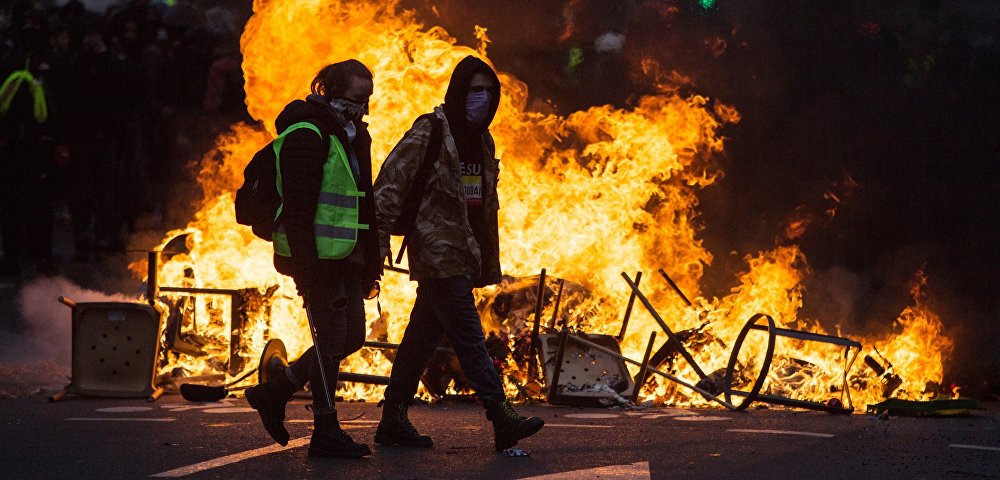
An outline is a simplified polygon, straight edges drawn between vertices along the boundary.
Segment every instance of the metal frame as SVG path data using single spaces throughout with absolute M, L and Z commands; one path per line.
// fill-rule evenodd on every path
M 546 274 L 546 269 L 542 268 L 540 274 L 538 284 L 536 291 L 536 298 L 534 314 L 534 322 L 529 349 L 528 377 L 533 379 L 538 378 L 539 369 L 538 362 L 539 349 L 538 349 L 540 325 L 541 325 L 541 311 L 543 306 L 543 302 Z
M 691 355 L 683 345 L 679 338 L 669 327 L 638 287 L 638 283 L 633 281 L 625 272 L 620 273 L 632 290 L 633 294 L 639 299 L 650 314 L 656 321 L 668 336 L 668 341 L 673 342 L 676 349 L 685 359 L 694 370 L 701 380 L 704 380 L 707 376 Z M 710 399 L 715 398 L 709 394 Z M 699 389 L 701 393 L 705 391 Z
M 623 341 L 634 305 L 634 302 L 636 298 L 636 289 L 632 289 L 624 314 L 621 328 L 617 338 L 619 342 Z M 635 278 L 635 283 L 638 288 L 638 286 L 642 276 L 642 271 L 637 271 Z
M 147 302 L 155 308 L 156 301 L 160 292 L 171 293 L 186 293 L 194 295 L 214 295 L 229 296 L 231 300 L 230 323 L 230 354 L 227 369 L 229 375 L 235 376 L 241 372 L 245 362 L 243 358 L 237 353 L 240 342 L 240 335 L 245 323 L 245 317 L 241 314 L 244 303 L 241 290 L 206 288 L 182 287 L 163 287 L 158 285 L 158 271 L 160 256 L 160 250 L 150 250 L 148 254 L 147 285 Z
M 648 359 L 656 334 L 652 331 L 646 351 L 646 357 L 643 362 L 639 362 L 569 332 L 565 327 L 560 333 L 560 346 L 556 356 L 556 363 L 562 365 L 566 343 L 571 340 L 611 356 L 640 367 L 640 375 L 644 377 L 649 373 L 654 373 L 700 394 L 707 399 L 718 403 L 730 410 L 738 409 L 728 401 L 723 400 L 696 386 L 688 383 L 672 375 L 657 369 L 648 364 Z M 553 379 L 549 389 L 549 395 L 557 394 L 560 369 L 556 368 L 553 372 Z M 633 393 L 633 401 L 637 399 L 640 388 L 645 379 L 642 377 L 642 383 L 636 382 Z
M 585 346 L 602 352 L 620 360 L 640 367 L 639 374 L 635 377 L 631 401 L 635 402 L 649 374 L 656 374 L 698 393 L 710 401 L 716 402 L 730 410 L 738 409 L 727 400 L 721 399 L 707 391 L 651 366 L 649 362 L 657 332 L 651 332 L 648 344 L 642 362 L 637 361 L 573 334 L 569 333 L 568 326 L 564 325 L 560 332 L 559 348 L 556 354 L 556 366 L 562 365 L 566 344 L 570 339 Z M 631 288 L 631 295 L 624 315 L 622 327 L 616 339 L 620 342 L 624 337 L 635 299 L 638 298 L 668 336 L 668 342 L 672 342 L 676 348 L 685 358 L 702 380 L 707 377 L 674 333 L 665 322 L 638 287 L 638 282 L 641 278 L 642 272 L 637 272 L 635 282 L 623 271 L 622 276 Z M 558 395 L 560 368 L 555 368 L 548 393 L 549 397 Z M 540 302 L 536 297 L 536 321 L 533 332 L 532 345 L 537 341 L 540 313 Z M 661 269 L 660 272 L 674 287 L 677 292 L 690 307 L 691 304 L 684 295 Z M 543 268 L 537 292 L 543 292 L 545 271 Z M 531 352 L 534 357 L 534 347 Z
M 778 405 L 824 411 L 832 413 L 849 414 L 854 411 L 847 375 L 862 348 L 862 344 L 856 341 L 841 337 L 776 327 L 773 318 L 766 314 L 758 313 L 750 318 L 741 331 L 735 343 L 726 369 L 724 394 L 727 401 L 731 401 L 732 396 L 744 397 L 736 409 L 743 410 L 755 401 Z M 771 366 L 777 336 L 830 344 L 845 347 L 844 354 L 845 362 L 840 399 L 842 404 L 846 395 L 846 407 L 840 407 L 818 402 L 760 393 Z M 768 335 L 768 344 L 761 370 L 749 392 L 732 389 L 732 378 L 738 355 L 744 341 L 750 330 L 766 331 Z M 766 325 L 757 325 L 761 319 L 766 320 Z M 851 349 L 856 349 L 852 354 Z

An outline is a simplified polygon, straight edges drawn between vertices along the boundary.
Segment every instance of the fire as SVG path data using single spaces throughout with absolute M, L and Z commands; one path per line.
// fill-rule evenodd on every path
M 808 269 L 804 254 L 794 245 L 746 257 L 747 269 L 730 295 L 721 299 L 702 299 L 698 282 L 714 257 L 702 244 L 697 194 L 724 174 L 709 160 L 724 147 L 718 128 L 741 119 L 736 109 L 700 96 L 683 97 L 666 87 L 661 94 L 643 97 L 627 110 L 601 105 L 563 117 L 526 111 L 527 86 L 512 76 L 500 72 L 504 95 L 492 128 L 500 160 L 501 260 L 507 274 L 520 277 L 536 274 L 543 266 L 552 275 L 575 282 L 590 292 L 592 302 L 576 307 L 584 331 L 617 334 L 629 292 L 619 272 L 641 270 L 649 277 L 663 267 L 696 304 L 689 308 L 653 278 L 642 287 L 675 332 L 707 324 L 703 334 L 712 339 L 693 352 L 706 373 L 725 367 L 731 342 L 747 319 L 757 312 L 769 313 L 784 326 L 822 332 L 818 322 L 798 319 Z M 440 27 L 426 28 L 411 11 L 400 10 L 395 2 L 280 1 L 257 0 L 241 40 L 249 110 L 264 126 L 234 125 L 205 158 L 198 180 L 205 196 L 188 228 L 166 235 L 190 234 L 188 253 L 175 254 L 162 262 L 160 285 L 237 289 L 278 285 L 269 313 L 255 312 L 242 334 L 248 368 L 253 366 L 267 336 L 281 338 L 295 359 L 310 343 L 306 320 L 292 280 L 273 271 L 270 245 L 235 223 L 232 204 L 245 164 L 274 135 L 273 120 L 288 101 L 304 96 L 315 73 L 326 64 L 355 57 L 370 67 L 376 77 L 370 117 L 375 169 L 416 117 L 442 101 L 453 66 L 468 54 L 486 58 L 486 29 L 477 28 L 478 48 L 462 47 Z M 899 316 L 900 333 L 877 341 L 908 379 L 904 390 L 914 392 L 923 380 L 940 380 L 942 356 L 948 351 L 940 336 L 940 320 L 919 303 Z M 382 316 L 368 304 L 369 338 L 400 341 L 416 285 L 397 273 L 387 272 L 383 280 Z M 842 359 L 792 348 L 781 357 L 808 363 L 813 370 L 796 394 L 825 400 Z M 635 313 L 622 346 L 625 355 L 641 359 L 649 333 L 660 328 L 640 308 Z M 387 375 L 392 363 L 379 351 L 363 350 L 345 361 L 343 371 Z M 671 385 L 651 381 L 645 398 L 674 403 L 702 404 L 706 401 Z M 163 372 L 179 367 L 194 375 L 211 371 L 220 361 L 174 355 Z M 382 387 L 351 383 L 338 393 L 348 398 L 379 399 Z M 227 305 L 221 297 L 197 303 L 204 316 Z M 525 327 L 526 315 L 512 325 L 491 325 L 512 337 Z M 671 367 L 680 377 L 697 379 L 682 360 Z M 769 387 L 778 390 L 788 382 L 774 374 Z M 226 326 L 218 321 L 212 336 L 225 339 Z M 553 306 L 547 304 L 542 319 L 549 319 Z M 137 263 L 132 269 L 145 273 L 145 266 Z M 520 367 L 512 364 L 508 372 L 519 373 Z M 748 341 L 747 350 L 761 346 Z
M 903 380 L 899 389 L 904 395 L 917 397 L 923 395 L 935 396 L 940 388 L 929 387 L 928 383 L 939 384 L 943 374 L 943 363 L 954 347 L 953 343 L 944 333 L 941 318 L 930 309 L 926 296 L 927 279 L 922 269 L 915 274 L 911 284 L 911 293 L 913 304 L 904 309 L 894 323 L 894 333 L 871 339 L 870 343 L 883 352 L 893 352 L 886 354 L 896 372 Z M 920 375 L 906 375 L 910 372 L 920 372 Z

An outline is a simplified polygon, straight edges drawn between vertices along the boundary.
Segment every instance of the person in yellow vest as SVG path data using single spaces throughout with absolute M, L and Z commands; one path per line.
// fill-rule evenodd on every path
M 313 393 L 314 430 L 309 449 L 309 456 L 355 458 L 371 454 L 368 446 L 354 441 L 338 424 L 334 400 L 341 360 L 360 349 L 364 341 L 366 322 L 363 302 L 383 272 L 377 237 L 374 231 L 375 217 L 374 196 L 372 191 L 371 138 L 362 119 L 368 112 L 368 102 L 373 90 L 373 75 L 363 63 L 353 59 L 328 65 L 319 71 L 311 85 L 311 95 L 288 104 L 275 121 L 277 131 L 284 134 L 277 149 L 278 189 L 282 199 L 273 236 L 274 264 L 279 272 L 292 277 L 301 296 L 314 333 L 315 344 L 272 381 L 250 387 L 245 393 L 250 405 L 257 410 L 268 433 L 281 445 L 287 445 L 289 434 L 283 423 L 286 405 L 292 394 L 310 382 Z

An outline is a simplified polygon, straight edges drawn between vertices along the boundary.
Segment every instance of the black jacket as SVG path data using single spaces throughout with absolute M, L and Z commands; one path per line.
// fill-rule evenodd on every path
M 324 134 L 322 138 L 309 129 L 299 129 L 287 136 L 282 147 L 280 159 L 283 201 L 281 221 L 287 233 L 291 258 L 274 255 L 274 265 L 279 272 L 293 277 L 299 289 L 303 290 L 316 283 L 344 276 L 349 279 L 356 279 L 367 284 L 379 278 L 383 269 L 375 229 L 375 213 L 371 161 L 371 138 L 364 122 L 356 124 L 357 132 L 354 144 L 350 143 L 332 108 L 319 97 L 311 96 L 304 100 L 296 100 L 287 105 L 274 123 L 279 133 L 294 123 L 308 121 L 317 125 Z M 355 252 L 361 254 L 338 260 L 320 260 L 318 256 L 314 233 L 314 221 L 323 172 L 329 146 L 329 134 L 335 135 L 347 151 L 352 148 L 359 164 L 358 188 L 366 195 L 359 199 L 359 223 L 371 225 L 370 230 L 360 230 Z
M 501 96 L 501 87 L 499 79 L 491 67 L 483 61 L 473 56 L 467 56 L 457 64 L 451 76 L 443 107 L 459 158 L 461 162 L 495 162 L 495 147 L 488 129 L 496 114 Z M 478 287 L 499 283 L 501 279 L 501 269 L 499 257 L 499 240 L 498 211 L 487 207 L 488 201 L 481 205 L 469 207 L 467 212 L 469 221 L 480 250 L 480 272 L 474 283 Z M 470 125 L 466 119 L 466 101 L 470 82 L 477 73 L 481 73 L 492 80 L 488 113 L 482 125 Z M 484 176 L 483 198 L 496 198 L 496 183 L 490 184 Z M 494 208 L 499 209 L 498 203 Z

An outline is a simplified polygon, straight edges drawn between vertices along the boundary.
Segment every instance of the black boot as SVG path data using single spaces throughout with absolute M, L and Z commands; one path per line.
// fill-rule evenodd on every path
M 538 432 L 544 426 L 544 421 L 537 417 L 526 418 L 516 413 L 506 398 L 484 402 L 487 418 L 493 423 L 495 438 L 495 446 L 497 451 L 502 451 L 514 447 L 519 440 L 530 436 Z
M 370 448 L 365 444 L 357 443 L 345 432 L 340 427 L 336 414 L 319 415 L 314 416 L 314 428 L 308 452 L 309 456 L 314 457 L 359 458 L 372 454 Z
M 404 403 L 390 403 L 386 402 L 383 406 L 382 418 L 377 428 L 374 439 L 375 443 L 380 445 L 412 447 L 433 447 L 433 442 L 430 436 L 419 434 L 409 420 L 407 414 L 408 405 Z
M 283 423 L 285 416 L 285 411 L 287 403 L 297 389 L 283 373 L 280 375 L 276 375 L 273 380 L 249 388 L 245 391 L 245 395 L 251 407 L 257 410 L 264 426 L 268 433 L 279 445 L 286 446 L 289 440 L 289 433 Z

